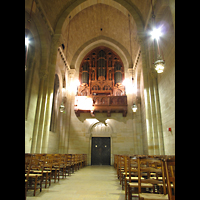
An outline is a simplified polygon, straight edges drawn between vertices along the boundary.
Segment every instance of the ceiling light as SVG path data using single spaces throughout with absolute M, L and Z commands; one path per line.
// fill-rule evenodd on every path
M 153 31 L 150 32 L 150 36 L 151 35 L 153 39 L 157 39 L 158 41 L 159 37 L 163 34 L 162 33 L 160 29 L 161 28 L 154 28 Z

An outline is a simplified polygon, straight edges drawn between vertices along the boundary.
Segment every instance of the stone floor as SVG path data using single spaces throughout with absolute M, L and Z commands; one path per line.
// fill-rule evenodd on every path
M 42 193 L 37 190 L 35 198 L 33 195 L 33 191 L 27 191 L 27 200 L 124 200 L 125 196 L 124 190 L 122 190 L 116 175 L 116 172 L 113 166 L 87 166 L 77 171 L 73 174 L 65 179 L 60 179 L 59 183 L 52 183 L 49 188 L 43 188 Z

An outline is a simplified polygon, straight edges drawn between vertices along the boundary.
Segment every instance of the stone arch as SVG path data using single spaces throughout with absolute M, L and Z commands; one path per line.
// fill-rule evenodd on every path
M 85 55 L 91 51 L 93 49 L 99 46 L 104 46 L 109 48 L 116 52 L 120 57 L 121 58 L 124 65 L 124 67 L 126 70 L 128 69 L 131 62 L 131 57 L 129 53 L 125 47 L 120 44 L 120 43 L 113 39 L 105 36 L 99 36 L 97 37 L 92 39 L 83 44 L 76 52 L 73 57 L 72 60 L 70 68 L 73 69 L 80 70 L 76 67 L 80 67 L 80 64 Z
M 89 126 L 88 130 L 88 134 L 87 132 L 86 137 L 90 137 L 90 138 L 94 136 L 99 137 L 115 137 L 115 135 L 112 125 L 110 123 L 104 122 L 97 120 L 95 120 L 97 121 L 93 123 Z M 102 128 L 100 131 L 100 126 L 104 127 L 106 128 Z M 105 133 L 102 132 L 105 131 Z
M 63 27 L 64 23 L 68 23 L 70 21 L 66 20 L 69 15 L 76 9 L 78 10 L 74 13 L 74 15 L 81 11 L 82 10 L 88 7 L 99 3 L 106 4 L 119 9 L 121 12 L 120 6 L 117 6 L 116 3 L 117 3 L 122 6 L 122 10 L 124 7 L 132 16 L 136 23 L 138 31 L 139 34 L 143 33 L 144 25 L 144 21 L 142 17 L 142 15 L 138 8 L 136 7 L 134 3 L 130 2 L 127 2 L 127 0 L 114 0 L 111 4 L 109 1 L 105 1 L 105 0 L 100 2 L 92 1 L 80 0 L 74 2 L 66 8 L 60 15 L 60 17 L 57 22 L 55 30 L 55 34 L 61 34 Z M 123 13 L 125 12 L 123 11 L 122 11 Z
M 41 20 L 39 15 L 33 14 L 31 20 L 31 24 L 29 30 L 32 34 L 34 39 L 34 43 L 35 42 L 39 43 L 37 44 L 40 50 L 42 57 L 41 55 L 40 64 L 40 69 L 43 68 L 43 69 L 48 67 L 48 56 L 50 51 L 49 50 L 49 43 L 48 39 L 51 37 L 46 37 L 46 33 L 44 32 L 48 31 L 44 29 L 44 25 L 42 24 L 43 20 Z M 25 16 L 28 20 L 29 16 L 30 10 L 27 8 L 25 11 Z M 32 25 L 34 30 L 31 29 Z M 26 25 L 27 27 L 27 24 Z M 37 50 L 38 52 L 38 49 Z

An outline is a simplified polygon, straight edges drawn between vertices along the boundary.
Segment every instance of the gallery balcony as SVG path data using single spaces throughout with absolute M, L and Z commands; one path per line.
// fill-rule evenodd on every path
M 126 95 L 122 96 L 118 96 L 98 95 L 91 95 L 89 96 L 75 96 L 75 101 L 74 110 L 77 117 L 81 116 L 80 115 L 80 113 L 91 113 L 91 114 L 94 118 L 96 112 L 97 113 L 107 113 L 107 117 L 111 117 L 111 113 L 122 113 L 125 118 L 127 114 L 127 97 Z

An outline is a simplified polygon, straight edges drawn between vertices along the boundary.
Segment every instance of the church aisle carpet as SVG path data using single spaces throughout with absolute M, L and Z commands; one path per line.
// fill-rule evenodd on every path
M 44 187 L 41 192 L 37 191 L 35 198 L 33 195 L 33 191 L 27 191 L 27 200 L 124 200 L 124 196 L 125 192 L 121 188 L 121 184 L 120 186 L 119 181 L 117 178 L 116 172 L 113 166 L 87 166 L 77 171 L 73 174 L 65 179 L 60 179 L 59 183 L 52 183 L 50 187 L 45 189 Z

